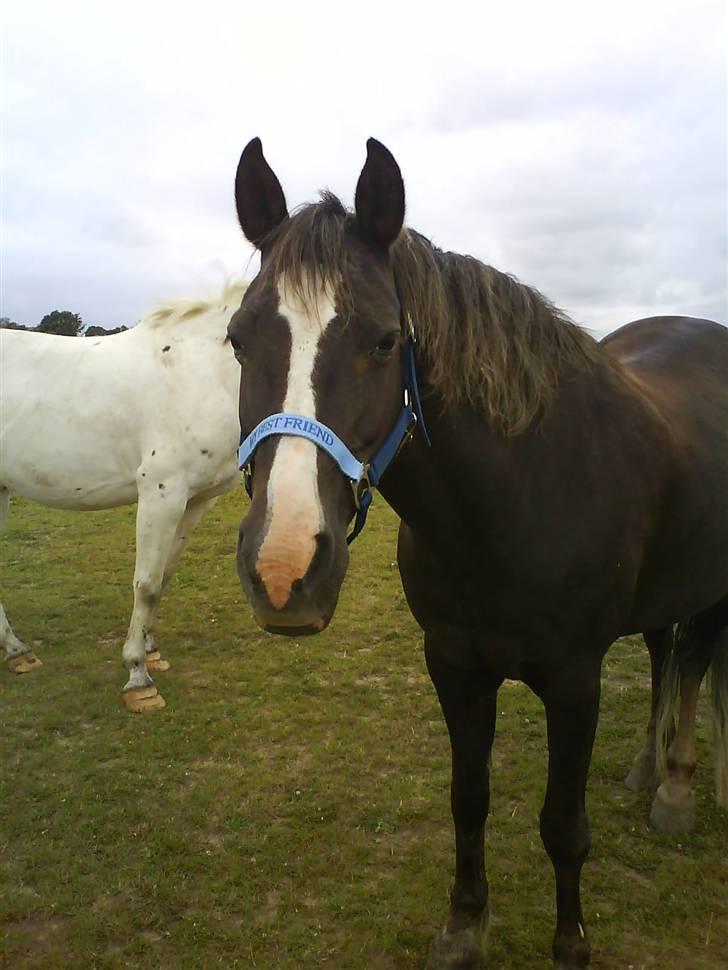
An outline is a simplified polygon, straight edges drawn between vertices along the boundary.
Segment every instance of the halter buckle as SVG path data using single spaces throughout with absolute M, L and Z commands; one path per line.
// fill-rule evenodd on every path
M 406 319 L 407 333 L 409 339 L 413 345 L 417 343 L 416 335 L 414 326 L 411 315 L 407 312 Z
M 371 498 L 372 487 L 369 476 L 370 464 L 364 464 L 359 479 L 351 481 L 355 507 L 358 511 L 364 502 L 366 502 L 366 497 L 370 495 L 369 502 Z
M 243 475 L 243 482 L 245 490 L 249 498 L 252 499 L 252 467 L 250 461 L 243 466 L 241 470 Z

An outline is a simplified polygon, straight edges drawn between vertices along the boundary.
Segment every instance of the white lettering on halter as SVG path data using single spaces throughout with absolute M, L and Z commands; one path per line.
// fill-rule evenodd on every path
M 256 569 L 263 582 L 272 605 L 281 610 L 288 601 L 294 581 L 305 577 L 316 550 L 316 537 L 325 522 L 319 498 L 317 472 L 317 446 L 311 440 L 291 435 L 282 435 L 278 440 L 267 488 L 268 528 L 258 554 Z M 316 420 L 316 404 L 312 378 L 314 366 L 321 338 L 336 312 L 330 293 L 322 291 L 311 301 L 311 312 L 307 311 L 281 280 L 278 285 L 279 313 L 288 320 L 291 337 L 291 350 L 285 397 L 282 411 Z

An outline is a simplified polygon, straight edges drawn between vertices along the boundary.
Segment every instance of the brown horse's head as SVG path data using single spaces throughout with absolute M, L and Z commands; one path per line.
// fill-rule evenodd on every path
M 244 436 L 268 416 L 280 412 L 316 419 L 334 432 L 360 461 L 368 462 L 389 434 L 402 405 L 402 318 L 389 252 L 403 225 L 404 188 L 397 162 L 384 146 L 370 138 L 365 164 L 357 184 L 354 213 L 348 213 L 330 193 L 290 217 L 279 181 L 265 160 L 258 138 L 244 149 L 237 170 L 235 189 L 238 217 L 245 235 L 261 252 L 261 268 L 229 325 L 229 337 L 241 366 L 240 419 Z M 352 485 L 329 455 L 305 438 L 275 435 L 262 440 L 254 452 L 251 469 L 252 504 L 240 527 L 237 557 L 239 576 L 259 624 L 269 631 L 293 635 L 322 631 L 333 615 L 348 562 L 346 529 L 356 510 Z

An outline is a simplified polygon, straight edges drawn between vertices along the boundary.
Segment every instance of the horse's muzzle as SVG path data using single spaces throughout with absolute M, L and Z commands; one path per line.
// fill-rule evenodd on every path
M 325 529 L 308 542 L 302 540 L 306 548 L 302 556 L 293 536 L 290 546 L 274 556 L 260 559 L 260 541 L 249 515 L 241 524 L 238 537 L 237 566 L 241 583 L 258 625 L 268 632 L 297 637 L 318 633 L 326 628 L 335 610 L 341 585 L 348 565 L 348 550 L 343 535 L 338 543 Z

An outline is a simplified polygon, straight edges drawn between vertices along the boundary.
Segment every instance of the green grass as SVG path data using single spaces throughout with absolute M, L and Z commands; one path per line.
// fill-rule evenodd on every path
M 119 696 L 125 677 L 119 656 L 131 605 L 134 509 L 82 514 L 54 512 L 16 501 L 0 546 L 2 596 L 17 635 L 33 644 L 44 668 L 22 678 L 1 672 L 0 833 L 0 965 L 16 968 L 342 968 L 346 970 L 412 970 L 423 967 L 431 937 L 445 917 L 454 854 L 449 805 L 449 747 L 441 715 L 424 667 L 419 636 L 400 589 L 395 560 L 396 520 L 379 499 L 357 544 L 336 618 L 324 635 L 296 642 L 267 636 L 254 625 L 236 578 L 233 547 L 244 494 L 236 489 L 202 522 L 162 603 L 157 642 L 173 668 L 156 679 L 169 707 L 140 717 L 126 714 Z M 728 820 L 713 804 L 706 699 L 701 697 L 696 832 L 678 841 L 657 835 L 647 825 L 649 798 L 628 793 L 621 781 L 640 743 L 648 706 L 648 663 L 641 639 L 618 643 L 608 657 L 600 727 L 593 762 L 588 799 L 594 846 L 582 880 L 595 968 L 701 970 L 728 966 Z M 545 775 L 544 715 L 541 705 L 524 687 L 502 688 L 493 765 L 487 860 L 493 913 L 488 965 L 509 970 L 547 967 L 554 920 L 553 874 L 537 832 Z

